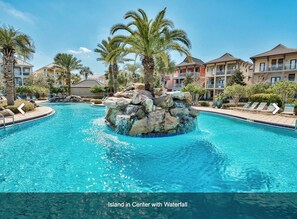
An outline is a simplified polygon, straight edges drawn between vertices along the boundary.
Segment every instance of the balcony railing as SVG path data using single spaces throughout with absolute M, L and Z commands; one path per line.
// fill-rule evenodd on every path
M 218 71 L 217 70 L 216 75 L 225 75 L 225 71 Z
M 288 64 L 286 65 L 275 65 L 269 66 L 265 68 L 260 68 L 258 72 L 270 72 L 277 71 L 281 71 L 285 70 L 283 71 L 297 70 L 297 66 L 296 64 L 294 65 Z
M 224 88 L 224 84 L 216 84 L 216 88 Z
M 207 84 L 207 88 L 214 88 L 214 84 Z

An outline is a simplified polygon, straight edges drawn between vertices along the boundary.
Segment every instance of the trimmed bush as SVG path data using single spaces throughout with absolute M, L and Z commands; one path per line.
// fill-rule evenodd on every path
M 275 94 L 270 94 L 262 93 L 260 94 L 255 94 L 250 97 L 250 101 L 253 102 L 267 102 L 268 104 L 273 103 L 277 103 L 280 108 L 282 106 L 282 102 L 279 96 Z
M 91 102 L 92 98 L 82 98 L 82 101 L 85 102 Z
M 15 104 L 11 106 L 6 106 L 6 108 L 11 110 L 13 112 L 17 114 L 18 113 L 20 113 L 17 108 L 23 103 L 26 105 L 21 109 L 25 112 L 32 111 L 36 108 L 35 107 L 34 104 L 30 102 L 23 100 L 17 100 L 13 103 Z
M 204 102 L 199 102 L 200 106 L 209 107 L 210 106 L 209 102 L 203 101 Z
M 102 104 L 102 100 L 100 99 L 92 99 L 89 101 L 95 104 Z
M 236 104 L 234 103 L 226 103 L 228 104 L 223 104 L 222 109 L 227 109 L 231 107 L 236 107 Z M 237 106 L 240 107 L 244 106 L 246 104 L 244 103 L 238 103 Z

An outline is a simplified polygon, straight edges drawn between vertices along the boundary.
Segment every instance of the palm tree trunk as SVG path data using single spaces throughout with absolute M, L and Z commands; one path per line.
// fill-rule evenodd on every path
M 109 66 L 109 76 L 108 81 L 109 91 L 112 92 L 113 92 L 113 69 L 111 63 Z
M 4 74 L 5 86 L 7 101 L 7 105 L 14 105 L 14 73 L 13 69 L 14 63 L 14 51 L 5 51 L 7 52 L 3 52 L 3 70 Z
M 113 64 L 113 80 L 114 92 L 117 92 L 118 90 L 118 83 L 117 79 L 118 73 L 118 66 L 115 62 L 115 64 Z
M 71 72 L 68 72 L 67 74 L 68 88 L 68 94 L 70 97 L 71 93 Z
M 151 57 L 144 56 L 144 58 L 142 60 L 142 64 L 144 68 L 144 78 L 145 90 L 152 92 L 153 92 L 154 72 L 155 63 L 154 65 L 154 59 Z

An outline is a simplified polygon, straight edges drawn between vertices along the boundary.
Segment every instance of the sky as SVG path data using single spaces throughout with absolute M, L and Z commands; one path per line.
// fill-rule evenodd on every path
M 0 25 L 11 25 L 20 31 L 27 34 L 33 39 L 36 49 L 33 59 L 28 61 L 34 65 L 34 70 L 53 62 L 54 56 L 60 52 L 70 53 L 82 60 L 82 64 L 90 67 L 95 74 L 102 75 L 106 69 L 104 63 L 96 61 L 98 54 L 93 52 L 97 44 L 109 36 L 111 26 L 118 23 L 128 23 L 122 18 L 127 11 L 143 8 L 150 18 L 154 18 L 157 13 L 165 7 L 167 7 L 166 17 L 173 21 L 176 28 L 186 31 L 192 44 L 191 53 L 193 57 L 199 58 L 205 62 L 217 58 L 227 52 L 246 61 L 251 61 L 249 57 L 271 49 L 280 43 L 292 48 L 297 48 L 297 0 L 291 0 L 274 1 L 268 0 L 151 0 L 44 0 L 0 0 Z M 181 62 L 185 57 L 173 52 L 170 57 L 177 63 Z

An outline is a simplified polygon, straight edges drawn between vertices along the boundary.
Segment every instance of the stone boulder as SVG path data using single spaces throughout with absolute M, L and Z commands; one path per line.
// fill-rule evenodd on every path
M 154 97 L 150 91 L 143 90 L 142 85 L 135 84 L 131 85 L 122 92 L 115 93 L 113 97 L 109 97 L 103 102 L 107 108 L 107 112 L 105 117 L 107 125 L 108 125 L 118 133 L 126 135 L 136 136 L 140 135 L 179 134 L 185 133 L 193 130 L 196 126 L 196 119 L 199 114 L 199 111 L 191 107 L 190 103 L 191 101 L 191 95 L 186 92 L 167 92 L 161 88 L 154 90 Z
M 173 103 L 173 98 L 169 95 L 163 95 L 159 97 L 154 100 L 156 106 L 164 108 L 169 108 L 173 106 L 174 102 Z
M 121 98 L 115 97 L 111 97 L 107 98 L 107 99 L 103 101 L 103 104 L 109 108 L 118 108 L 124 106 L 125 106 L 131 103 L 132 101 L 131 99 L 125 98 L 119 97 Z

